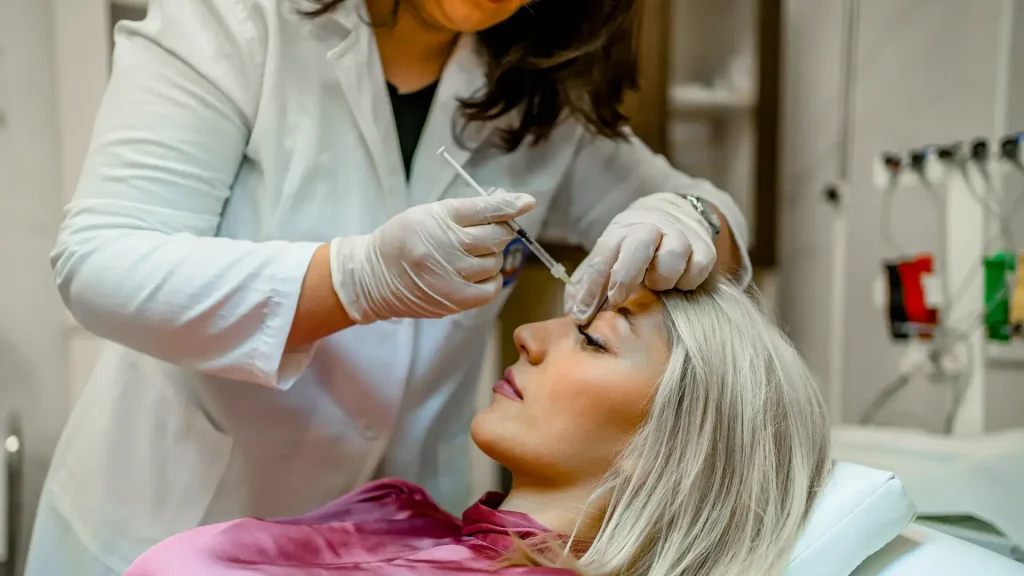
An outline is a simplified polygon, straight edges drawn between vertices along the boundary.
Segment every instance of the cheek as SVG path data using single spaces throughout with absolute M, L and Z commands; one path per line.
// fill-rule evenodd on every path
M 655 380 L 642 371 L 638 372 L 622 365 L 617 360 L 588 362 L 586 368 L 567 369 L 543 395 L 543 405 L 537 407 L 544 420 L 575 431 L 573 436 L 583 442 L 608 442 L 618 437 L 631 437 L 644 419 L 648 402 L 653 389 Z
M 526 431 L 549 457 L 549 465 L 558 469 L 567 480 L 578 479 L 597 480 L 611 469 L 621 451 L 635 435 L 645 419 L 655 380 L 644 373 L 624 367 L 620 361 L 608 359 L 594 360 L 586 363 L 586 369 L 571 370 L 555 381 L 530 411 L 530 430 Z
M 531 373 L 532 388 L 523 404 L 498 398 L 474 419 L 471 430 L 475 442 L 489 456 L 511 469 L 517 477 L 541 478 L 549 482 L 570 482 L 588 478 L 597 479 L 609 470 L 622 447 L 633 437 L 646 417 L 648 404 L 658 376 L 626 366 L 614 358 L 577 358 L 572 362 L 557 362 L 551 359 Z

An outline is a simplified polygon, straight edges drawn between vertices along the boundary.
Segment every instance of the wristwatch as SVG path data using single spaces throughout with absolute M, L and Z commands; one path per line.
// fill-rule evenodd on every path
M 716 240 L 721 230 L 721 225 L 717 213 L 711 207 L 707 206 L 701 198 L 691 195 L 682 196 L 693 206 L 698 213 L 707 223 L 711 229 L 712 233 L 712 241 Z

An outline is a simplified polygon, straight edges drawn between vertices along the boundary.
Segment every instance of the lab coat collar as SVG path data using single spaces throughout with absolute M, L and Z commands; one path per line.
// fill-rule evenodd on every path
M 468 160 L 472 153 L 486 141 L 492 129 L 490 124 L 476 123 L 466 124 L 461 118 L 458 101 L 480 95 L 487 85 L 486 65 L 474 35 L 464 34 L 460 38 L 444 69 L 423 131 L 412 162 L 411 194 L 414 201 L 426 203 L 439 200 L 456 175 L 456 170 L 446 161 L 436 155 L 441 146 L 460 164 Z
M 299 10 L 310 7 L 299 0 L 292 0 L 293 7 L 286 12 L 288 18 L 299 21 L 313 40 L 328 47 L 328 57 L 334 57 L 359 26 L 369 22 L 369 18 L 366 8 L 365 0 L 349 0 L 343 3 L 331 13 L 319 18 L 310 19 L 300 15 Z
M 475 123 L 466 125 L 461 119 L 458 101 L 480 95 L 487 85 L 486 63 L 474 34 L 462 34 L 443 71 L 413 160 L 407 189 L 396 130 L 378 49 L 370 26 L 365 0 L 348 0 L 328 16 L 310 23 L 310 35 L 328 48 L 327 57 L 335 63 L 336 74 L 345 92 L 378 174 L 389 210 L 393 214 L 411 204 L 428 203 L 440 199 L 455 177 L 457 171 L 436 153 L 442 146 L 461 165 L 488 139 L 492 129 L 491 124 Z
M 365 0 L 347 0 L 319 24 L 314 24 L 313 37 L 329 48 L 327 56 L 334 64 L 335 72 L 359 130 L 383 192 L 383 202 L 390 217 L 409 207 L 409 200 L 394 116 L 391 109 L 379 52 L 366 8 Z

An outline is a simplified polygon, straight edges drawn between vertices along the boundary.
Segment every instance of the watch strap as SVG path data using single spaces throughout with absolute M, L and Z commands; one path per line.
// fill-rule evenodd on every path
M 683 197 L 689 202 L 710 227 L 712 234 L 712 239 L 716 241 L 721 229 L 721 224 L 719 219 L 717 213 L 700 198 L 692 195 L 684 195 Z

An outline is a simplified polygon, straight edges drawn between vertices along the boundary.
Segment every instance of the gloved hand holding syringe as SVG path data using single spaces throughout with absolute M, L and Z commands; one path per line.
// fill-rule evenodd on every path
M 525 230 L 512 218 L 507 223 L 514 233 L 519 237 L 550 271 L 553 276 L 568 285 L 570 284 L 570 279 L 566 272 L 565 267 L 559 263 L 538 243 L 529 236 Z M 437 153 L 445 158 L 454 168 L 461 178 L 482 196 L 489 196 L 488 191 L 484 190 L 458 163 L 455 159 L 446 152 L 442 146 Z

